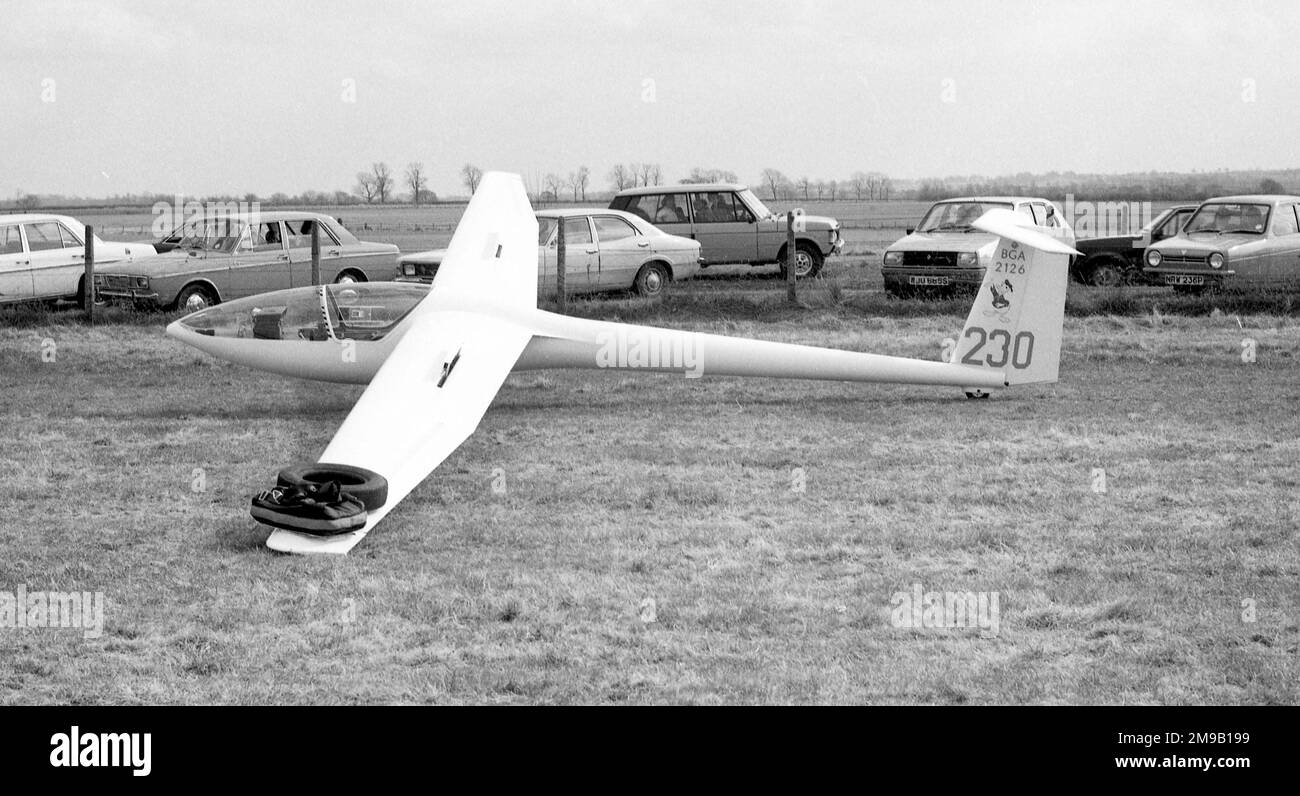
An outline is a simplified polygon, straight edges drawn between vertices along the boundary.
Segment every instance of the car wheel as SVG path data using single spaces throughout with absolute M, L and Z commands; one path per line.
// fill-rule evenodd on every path
M 800 242 L 796 245 L 795 262 L 795 273 L 796 279 L 814 277 L 818 275 L 824 265 L 824 256 L 816 247 L 805 242 Z M 784 278 L 786 274 L 786 266 L 787 258 L 783 253 L 782 258 L 781 273 Z
M 671 279 L 665 267 L 659 263 L 648 263 L 639 270 L 634 281 L 634 291 L 643 296 L 654 296 L 662 293 Z
M 211 290 L 202 284 L 191 284 L 183 288 L 177 296 L 175 303 L 175 308 L 192 312 L 196 312 L 218 303 L 218 299 L 214 296 Z
M 342 491 L 358 499 L 369 512 L 384 506 L 388 495 L 388 483 L 382 475 L 364 468 L 348 465 L 317 462 L 286 467 L 279 472 L 276 484 L 281 487 L 303 486 L 309 484 L 322 484 L 337 480 Z
M 364 277 L 356 271 L 348 270 L 338 274 L 335 281 L 336 284 L 352 284 L 366 281 Z
M 1126 280 L 1126 272 L 1114 260 L 1106 259 L 1092 264 L 1089 271 L 1089 278 L 1092 285 L 1100 287 L 1117 287 L 1124 284 Z

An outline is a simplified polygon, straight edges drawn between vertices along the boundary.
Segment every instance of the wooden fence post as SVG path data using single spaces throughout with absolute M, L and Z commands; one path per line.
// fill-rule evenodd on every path
M 787 247 L 786 268 L 787 298 L 790 303 L 798 304 L 796 284 L 796 257 L 797 251 L 795 238 L 794 223 L 795 215 L 793 211 L 787 211 Z
M 319 222 L 313 221 L 312 225 L 311 240 L 311 269 L 312 285 L 320 285 L 320 247 Z
M 95 256 L 94 239 L 94 227 L 88 224 L 84 229 L 85 240 L 84 248 L 83 307 L 90 325 L 94 324 L 95 291 L 94 286 L 94 260 Z
M 565 229 L 565 218 L 559 215 L 557 227 L 557 273 L 556 277 L 558 309 L 559 314 L 565 314 L 567 306 L 566 299 L 566 252 Z

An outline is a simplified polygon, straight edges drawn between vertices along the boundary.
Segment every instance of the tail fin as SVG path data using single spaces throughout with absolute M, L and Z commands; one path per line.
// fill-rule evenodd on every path
M 1033 220 L 1005 209 L 993 209 L 984 214 L 973 226 L 999 236 L 993 255 L 953 356 L 953 363 L 1003 371 L 1007 385 L 1056 382 L 1058 376 L 1069 257 L 1078 251 L 1031 226 Z

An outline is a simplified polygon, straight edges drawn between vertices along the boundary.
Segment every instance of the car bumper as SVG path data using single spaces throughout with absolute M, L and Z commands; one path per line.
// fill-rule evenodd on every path
M 434 276 L 419 276 L 399 275 L 392 281 L 405 283 L 426 284 L 431 284 L 434 280 Z
M 882 267 L 882 275 L 886 285 L 892 287 L 942 287 L 959 286 L 978 287 L 984 278 L 985 268 L 908 268 Z

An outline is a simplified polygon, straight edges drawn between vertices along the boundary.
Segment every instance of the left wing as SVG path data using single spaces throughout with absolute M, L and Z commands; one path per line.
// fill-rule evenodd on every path
M 473 432 L 533 334 L 527 329 L 495 317 L 455 311 L 436 310 L 416 320 L 381 367 L 321 457 L 319 461 L 360 466 L 377 472 L 388 480 L 388 502 L 368 514 L 366 527 L 358 531 L 333 537 L 318 537 L 277 529 L 268 537 L 267 546 L 284 553 L 346 553 Z

